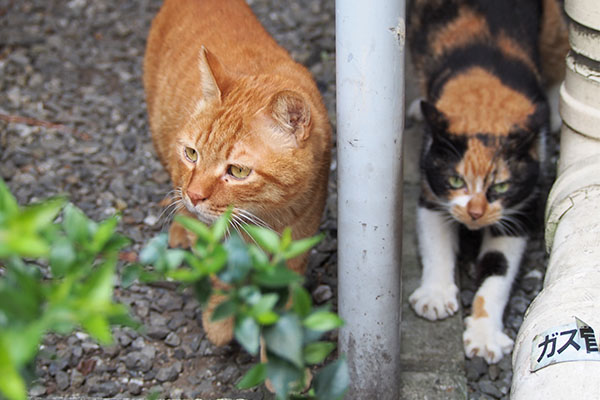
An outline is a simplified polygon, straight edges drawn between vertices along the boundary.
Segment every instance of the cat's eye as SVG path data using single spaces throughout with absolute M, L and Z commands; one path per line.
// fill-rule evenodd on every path
M 448 178 L 448 183 L 452 189 L 459 189 L 465 186 L 465 182 L 461 177 L 457 176 L 452 176 Z
M 251 170 L 250 168 L 244 166 L 234 165 L 229 165 L 227 173 L 237 179 L 245 179 L 250 174 Z
M 495 193 L 502 194 L 507 192 L 509 188 L 509 183 L 507 182 L 500 182 L 500 183 L 493 184 L 491 188 Z
M 191 162 L 194 163 L 196 162 L 198 158 L 198 154 L 196 150 L 190 147 L 186 147 L 184 152 L 185 154 L 186 159 Z

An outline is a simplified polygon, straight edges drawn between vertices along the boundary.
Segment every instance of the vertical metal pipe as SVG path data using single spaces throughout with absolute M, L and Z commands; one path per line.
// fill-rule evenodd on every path
M 557 179 L 548 198 L 546 214 L 546 245 L 551 253 L 543 289 L 528 309 L 513 350 L 513 376 L 511 399 L 518 400 L 533 399 L 597 399 L 600 395 L 600 362 L 583 360 L 583 356 L 591 352 L 580 347 L 581 352 L 570 362 L 552 364 L 535 371 L 534 363 L 550 356 L 552 352 L 546 353 L 534 344 L 535 337 L 556 340 L 556 354 L 565 349 L 556 328 L 573 322 L 573 317 L 577 317 L 598 331 L 600 324 L 598 309 L 600 302 L 600 76 L 600 3 L 596 0 L 565 0 L 565 10 L 570 18 L 569 37 L 572 50 L 567 58 L 565 82 L 561 88 L 561 114 L 563 121 L 561 136 L 561 150 Z
M 341 351 L 347 355 L 351 378 L 350 399 L 399 399 L 400 349 L 402 173 L 401 157 L 404 114 L 404 51 L 405 31 L 404 14 L 405 4 L 403 0 L 376 0 L 372 1 L 336 1 L 337 142 L 338 162 L 338 275 L 339 313 L 347 323 L 341 330 L 339 339 Z

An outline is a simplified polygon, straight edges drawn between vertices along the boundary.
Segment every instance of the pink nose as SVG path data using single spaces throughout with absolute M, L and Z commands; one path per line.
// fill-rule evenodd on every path
M 197 192 L 189 190 L 188 191 L 187 193 L 191 201 L 194 205 L 196 205 L 201 202 L 205 201 L 208 197 L 201 192 Z
M 480 218 L 483 214 L 483 210 L 481 209 L 472 209 L 468 210 L 468 212 L 469 216 L 470 215 L 473 220 L 476 220 Z

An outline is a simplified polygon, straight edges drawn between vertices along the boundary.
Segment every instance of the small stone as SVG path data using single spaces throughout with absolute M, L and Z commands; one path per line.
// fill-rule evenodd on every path
M 148 337 L 153 338 L 151 339 L 161 340 L 165 338 L 170 332 L 170 330 L 166 327 L 158 327 L 152 326 L 147 329 L 147 333 Z
M 154 215 L 149 215 L 145 217 L 143 221 L 144 224 L 151 227 L 155 225 L 158 221 L 158 217 L 157 217 Z
M 487 372 L 488 368 L 487 364 L 483 358 L 479 357 L 474 357 L 470 360 L 467 360 L 466 365 L 466 371 L 467 379 L 471 381 L 475 381 L 476 380 Z
M 500 373 L 500 369 L 497 364 L 493 364 L 488 367 L 488 374 L 490 378 L 490 380 L 495 381 L 498 379 Z
M 156 379 L 161 382 L 174 381 L 176 380 L 179 374 L 182 370 L 182 365 L 180 361 L 175 361 L 171 366 L 165 367 L 159 369 L 156 375 Z
M 227 366 L 224 370 L 219 373 L 217 377 L 219 382 L 221 382 L 227 384 L 234 382 L 239 376 L 239 368 L 236 366 L 229 365 L 231 366 Z
M 181 348 L 179 348 L 175 350 L 173 354 L 174 357 L 179 360 L 183 360 L 186 356 L 186 351 Z
M 35 385 L 29 389 L 29 396 L 32 397 L 39 397 L 44 395 L 45 393 L 46 395 L 46 388 L 43 386 L 39 385 Z
M 132 352 L 127 355 L 124 360 L 126 366 L 130 369 L 138 371 L 145 372 L 149 371 L 152 367 L 153 361 L 150 357 L 140 352 L 136 351 L 137 352 Z
M 188 320 L 182 312 L 178 312 L 173 314 L 173 316 L 167 325 L 168 328 L 173 331 L 177 330 L 180 327 L 186 324 Z
M 485 394 L 487 394 L 494 397 L 494 398 L 498 398 L 502 397 L 502 393 L 500 391 L 493 383 L 488 380 L 483 380 L 478 383 L 478 385 L 480 390 Z
M 106 354 L 110 357 L 108 358 L 113 358 L 117 356 L 120 352 L 121 348 L 119 346 L 115 345 L 110 345 L 112 346 L 107 346 L 103 348 L 105 354 Z
M 312 292 L 312 296 L 314 300 L 317 304 L 321 304 L 329 300 L 333 297 L 333 294 L 331 288 L 327 285 L 320 285 Z
M 118 386 L 116 382 L 111 381 L 107 381 L 99 384 L 100 385 L 95 385 L 89 388 L 88 394 L 98 397 L 112 397 L 116 395 L 120 391 Z
M 71 382 L 71 386 L 74 388 L 78 388 L 82 386 L 85 380 L 85 377 L 76 369 L 72 369 L 71 372 L 70 380 Z
M 177 334 L 173 332 L 170 332 L 167 336 L 164 343 L 172 347 L 176 347 L 180 345 L 181 344 L 181 340 Z
M 143 349 L 146 344 L 143 338 L 142 337 L 138 337 L 131 343 L 131 347 L 136 350 L 140 350 Z
M 65 390 L 70 386 L 69 377 L 66 372 L 62 371 L 58 371 L 55 376 L 56 383 L 59 390 L 63 391 Z
M 129 393 L 133 395 L 137 395 L 141 394 L 144 382 L 140 379 L 131 379 L 128 384 L 127 387 Z
M 87 342 L 83 342 L 81 346 L 84 352 L 90 352 L 99 349 L 99 345 L 93 342 L 89 342 L 85 341 Z

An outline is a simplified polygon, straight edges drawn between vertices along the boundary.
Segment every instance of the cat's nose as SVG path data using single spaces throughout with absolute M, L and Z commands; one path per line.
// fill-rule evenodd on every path
M 484 195 L 476 194 L 467 204 L 466 210 L 470 217 L 474 220 L 476 220 L 482 217 L 486 211 L 487 203 Z
M 468 213 L 474 221 L 478 219 L 484 214 L 483 209 L 470 209 L 469 208 Z
M 195 205 L 204 201 L 208 198 L 203 192 L 199 192 L 188 190 L 187 194 L 188 194 L 189 197 L 191 202 Z

